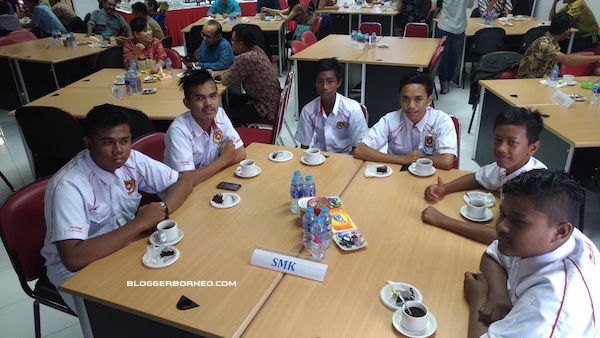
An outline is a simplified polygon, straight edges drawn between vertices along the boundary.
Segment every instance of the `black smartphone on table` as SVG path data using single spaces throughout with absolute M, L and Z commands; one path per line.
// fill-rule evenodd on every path
M 217 185 L 218 190 L 219 189 L 223 189 L 226 190 L 235 191 L 239 190 L 241 188 L 241 184 L 234 183 L 228 182 L 222 182 Z
M 182 59 L 186 62 L 198 62 L 198 60 L 195 56 L 191 55 L 187 55 L 189 56 L 186 56 Z

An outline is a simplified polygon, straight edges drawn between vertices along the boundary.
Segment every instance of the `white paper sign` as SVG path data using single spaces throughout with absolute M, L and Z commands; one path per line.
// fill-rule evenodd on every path
M 348 46 L 354 48 L 362 50 L 364 50 L 366 45 L 363 43 L 356 41 L 351 40 L 348 42 Z
M 556 90 L 551 96 L 551 98 L 567 109 L 575 102 L 570 96 L 563 93 L 559 90 Z
M 124 91 L 120 88 L 115 85 L 112 85 L 111 90 L 111 94 L 116 97 L 116 98 L 120 100 L 122 99 L 124 95 Z
M 315 262 L 274 252 L 256 248 L 253 252 L 251 259 L 250 264 L 277 271 L 323 282 L 324 280 L 328 265 L 326 264 Z

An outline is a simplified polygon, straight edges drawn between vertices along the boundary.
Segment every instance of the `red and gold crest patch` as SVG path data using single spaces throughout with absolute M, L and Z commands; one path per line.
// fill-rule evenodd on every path
M 129 179 L 131 180 L 125 180 L 124 183 L 125 188 L 128 193 L 128 194 L 132 194 L 134 192 L 136 188 L 136 184 L 134 179 Z
M 339 129 L 343 129 L 347 127 L 347 123 L 342 121 L 338 122 L 337 121 L 336 128 Z
M 218 144 L 222 142 L 223 138 L 223 132 L 220 130 L 218 130 L 213 133 L 213 142 L 216 144 Z
M 433 136 L 431 135 L 427 135 L 425 138 L 424 143 L 425 147 L 432 147 L 433 145 Z

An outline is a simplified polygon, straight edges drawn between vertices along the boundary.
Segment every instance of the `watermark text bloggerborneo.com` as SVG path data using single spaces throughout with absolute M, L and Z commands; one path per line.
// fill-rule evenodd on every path
M 139 281 L 135 280 L 133 281 L 126 281 L 126 286 L 141 287 L 236 287 L 237 281 L 173 281 Z

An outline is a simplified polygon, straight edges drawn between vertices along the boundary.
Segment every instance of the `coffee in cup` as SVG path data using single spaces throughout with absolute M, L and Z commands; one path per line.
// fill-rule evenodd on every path
M 411 331 L 419 331 L 423 330 L 427 326 L 427 322 L 429 315 L 428 309 L 423 303 L 415 301 L 408 301 L 403 305 L 402 310 L 401 325 L 407 329 Z
M 416 161 L 416 170 L 418 174 L 427 175 L 431 173 L 433 168 L 433 162 L 431 159 L 425 158 L 421 158 Z
M 255 161 L 253 160 L 247 159 L 240 162 L 240 166 L 236 168 L 236 171 L 238 175 L 245 176 L 250 176 L 255 174 L 256 172 L 256 168 Z
M 317 163 L 321 160 L 321 156 L 320 151 L 318 148 L 310 148 L 305 151 L 305 153 L 304 158 L 306 162 L 311 163 Z
M 178 230 L 177 223 L 173 220 L 165 220 L 160 222 L 157 226 L 158 238 L 161 243 L 170 242 L 178 238 Z
M 466 212 L 467 216 L 468 216 L 472 218 L 479 219 L 484 217 L 486 209 L 486 203 L 484 200 L 476 198 L 471 198 L 468 200 Z

